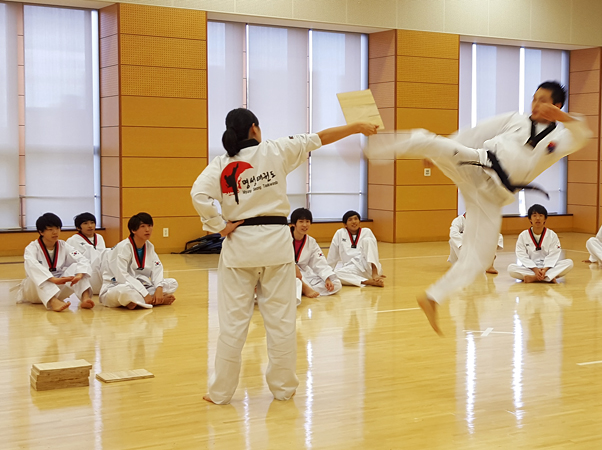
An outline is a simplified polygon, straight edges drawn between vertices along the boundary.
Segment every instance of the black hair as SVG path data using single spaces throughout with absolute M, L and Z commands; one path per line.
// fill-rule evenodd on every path
M 349 211 L 348 211 L 343 215 L 342 222 L 345 224 L 347 224 L 347 222 L 350 218 L 354 216 L 358 216 L 358 218 L 361 222 L 361 217 L 359 213 L 355 211 L 351 210 Z
M 528 209 L 528 213 L 527 215 L 530 220 L 531 216 L 535 213 L 541 214 L 544 215 L 547 220 L 548 214 L 547 209 L 543 206 L 539 204 L 534 204 Z
M 36 220 L 36 228 L 39 233 L 44 232 L 48 228 L 55 227 L 62 228 L 62 222 L 60 218 L 56 215 L 52 213 L 45 213 Z
M 552 101 L 554 105 L 561 104 L 561 108 L 563 106 L 566 100 L 566 89 L 559 83 L 555 81 L 547 81 L 540 84 L 537 89 L 543 89 L 551 91 L 551 95 Z
M 243 108 L 232 109 L 227 115 L 225 122 L 226 130 L 223 134 L 222 139 L 222 143 L 227 152 L 230 157 L 237 155 L 241 149 L 240 142 L 248 140 L 249 130 L 253 124 L 260 126 L 257 118 L 250 110 Z
M 80 230 L 83 223 L 86 222 L 91 221 L 95 223 L 96 224 L 97 222 L 95 217 L 92 213 L 86 212 L 84 212 L 74 217 L 74 224 L 76 228 L 76 229 Z
M 291 224 L 294 225 L 296 224 L 298 220 L 309 220 L 311 224 L 312 222 L 313 224 L 313 217 L 311 211 L 305 208 L 299 208 L 295 210 L 294 210 L 291 215 Z
M 149 213 L 141 212 L 129 218 L 128 225 L 128 230 L 132 233 L 138 230 L 142 224 L 153 226 L 153 220 Z

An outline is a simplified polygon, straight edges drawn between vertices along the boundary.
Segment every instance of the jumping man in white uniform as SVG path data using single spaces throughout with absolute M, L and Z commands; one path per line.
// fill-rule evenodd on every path
M 440 333 L 436 317 L 437 305 L 447 300 L 452 293 L 468 285 L 491 264 L 495 254 L 496 243 L 501 226 L 501 208 L 515 201 L 514 193 L 523 188 L 534 189 L 527 185 L 545 170 L 562 158 L 580 149 L 586 144 L 591 132 L 581 117 L 561 111 L 567 94 L 557 82 L 545 82 L 539 86 L 533 97 L 531 116 L 514 113 L 505 114 L 482 122 L 472 129 L 461 132 L 450 140 L 424 131 L 413 132 L 409 140 L 399 140 L 395 146 L 398 156 L 430 159 L 457 185 L 465 200 L 467 217 L 462 250 L 457 261 L 445 275 L 418 297 L 418 302 L 434 330 Z M 565 127 L 559 127 L 556 122 L 561 122 Z
M 519 235 L 516 244 L 516 255 L 521 264 L 509 264 L 508 269 L 509 275 L 526 283 L 539 282 L 545 282 L 556 283 L 556 279 L 565 276 L 573 267 L 573 261 L 569 259 L 560 260 L 561 248 L 559 238 L 555 232 L 545 227 L 548 214 L 545 207 L 535 203 L 528 209 L 528 217 L 532 226 Z
M 222 138 L 227 154 L 215 158 L 198 177 L 191 190 L 193 203 L 200 216 L 205 230 L 225 236 L 218 268 L 218 310 L 220 330 L 217 346 L 214 372 L 209 382 L 209 392 L 203 399 L 216 404 L 229 404 L 238 384 L 242 351 L 253 312 L 256 288 L 259 311 L 263 317 L 266 333 L 269 362 L 266 371 L 266 381 L 276 400 L 289 400 L 294 394 L 298 385 L 296 373 L 296 318 L 294 253 L 287 219 L 290 209 L 286 191 L 286 175 L 305 161 L 311 151 L 355 133 L 375 134 L 377 126 L 365 123 L 357 123 L 325 130 L 315 134 L 305 134 L 263 141 L 257 117 L 249 110 L 239 108 L 229 112 L 226 118 L 226 130 Z M 221 214 L 214 204 L 215 200 L 221 204 Z

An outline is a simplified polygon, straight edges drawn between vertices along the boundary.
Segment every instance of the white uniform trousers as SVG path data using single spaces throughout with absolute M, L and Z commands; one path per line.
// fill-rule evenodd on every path
M 220 329 L 215 358 L 215 370 L 209 381 L 209 396 L 215 404 L 225 404 L 229 403 L 238 385 L 241 366 L 241 353 L 247 336 L 249 324 L 254 311 L 254 291 L 257 286 L 257 303 L 264 322 L 266 332 L 267 350 L 269 360 L 266 372 L 266 380 L 270 390 L 277 400 L 289 400 L 295 392 L 299 383 L 296 373 L 296 337 L 295 266 L 293 262 L 282 265 L 252 268 L 229 268 L 224 266 L 221 259 L 218 268 L 218 312 Z
M 320 277 L 316 275 L 312 275 L 302 272 L 303 281 L 321 296 L 325 296 L 332 295 L 338 292 L 342 289 L 342 284 L 340 280 L 336 278 L 333 282 L 332 280 L 334 288 L 333 291 L 328 291 L 326 287 L 325 281 Z M 302 281 L 298 278 L 296 278 L 296 296 L 297 306 L 301 305 L 302 297 Z
M 590 254 L 589 260 L 593 262 L 602 262 L 602 242 L 597 238 L 592 236 L 586 243 L 586 247 Z
M 101 293 L 100 292 L 102 288 L 103 282 L 102 273 L 99 268 L 93 268 L 93 270 L 92 274 L 90 278 L 90 283 L 93 293 L 97 295 Z
M 48 281 L 43 281 L 40 285 L 36 285 L 31 278 L 28 277 L 21 282 L 17 295 L 17 303 L 22 303 L 26 302 L 33 303 L 42 303 L 48 309 L 48 302 L 54 297 L 63 300 L 74 294 L 80 299 L 85 291 L 91 290 L 90 281 L 90 276 L 85 274 L 81 280 L 73 286 L 69 283 L 61 285 L 57 285 Z M 63 272 L 62 277 L 75 276 L 78 264 L 74 263 Z M 92 290 L 89 295 L 92 296 Z
M 115 284 L 99 295 L 99 300 L 102 305 L 109 307 L 115 307 L 126 306 L 131 303 L 137 303 L 142 296 L 138 291 L 129 285 L 125 284 Z M 178 287 L 178 282 L 172 278 L 165 278 L 162 283 L 163 291 L 164 294 L 174 294 Z M 152 297 L 156 289 L 154 286 L 144 286 Z
M 458 260 L 458 258 L 461 248 L 462 247 L 458 248 L 450 239 L 449 243 L 450 247 L 450 253 L 447 261 L 453 264 Z
M 559 260 L 554 267 L 550 268 L 546 273 L 546 276 L 544 280 L 549 282 L 558 277 L 562 277 L 566 275 L 573 267 L 573 261 L 570 259 L 565 259 L 563 260 Z M 511 277 L 521 280 L 524 280 L 525 276 L 529 275 L 533 275 L 534 273 L 531 269 L 521 265 L 515 264 L 510 264 L 508 267 L 508 272 Z
M 396 147 L 398 157 L 430 158 L 448 178 L 452 179 L 463 195 L 466 206 L 466 222 L 463 235 L 462 248 L 457 260 L 445 275 L 427 289 L 426 293 L 429 299 L 441 303 L 448 299 L 452 294 L 469 285 L 490 266 L 495 256 L 502 219 L 501 213 L 502 207 L 509 200 L 508 191 L 490 178 L 498 175 L 490 174 L 481 167 L 470 165 L 460 165 L 461 162 L 480 161 L 479 153 L 474 149 L 469 148 L 451 140 L 433 135 L 413 135 L 409 141 L 402 142 Z
M 342 284 L 361 287 L 363 282 L 372 278 L 372 264 L 378 264 L 378 250 L 376 242 L 367 239 L 359 241 L 358 246 L 360 253 L 345 264 L 334 269 L 336 275 Z

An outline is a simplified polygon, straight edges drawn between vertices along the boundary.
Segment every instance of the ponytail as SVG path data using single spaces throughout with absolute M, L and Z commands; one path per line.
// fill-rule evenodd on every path
M 239 108 L 230 111 L 225 119 L 226 130 L 223 134 L 222 139 L 222 143 L 227 152 L 230 157 L 236 156 L 239 152 L 241 148 L 240 143 L 248 139 L 249 131 L 253 124 L 260 126 L 257 118 L 249 109 Z

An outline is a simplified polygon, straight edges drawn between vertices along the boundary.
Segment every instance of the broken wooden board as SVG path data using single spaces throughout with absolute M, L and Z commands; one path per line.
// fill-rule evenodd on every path
M 136 380 L 138 379 L 153 378 L 154 374 L 145 369 L 136 369 L 132 370 L 127 370 L 115 372 L 104 372 L 96 374 L 96 378 L 106 383 L 110 383 L 114 382 Z

